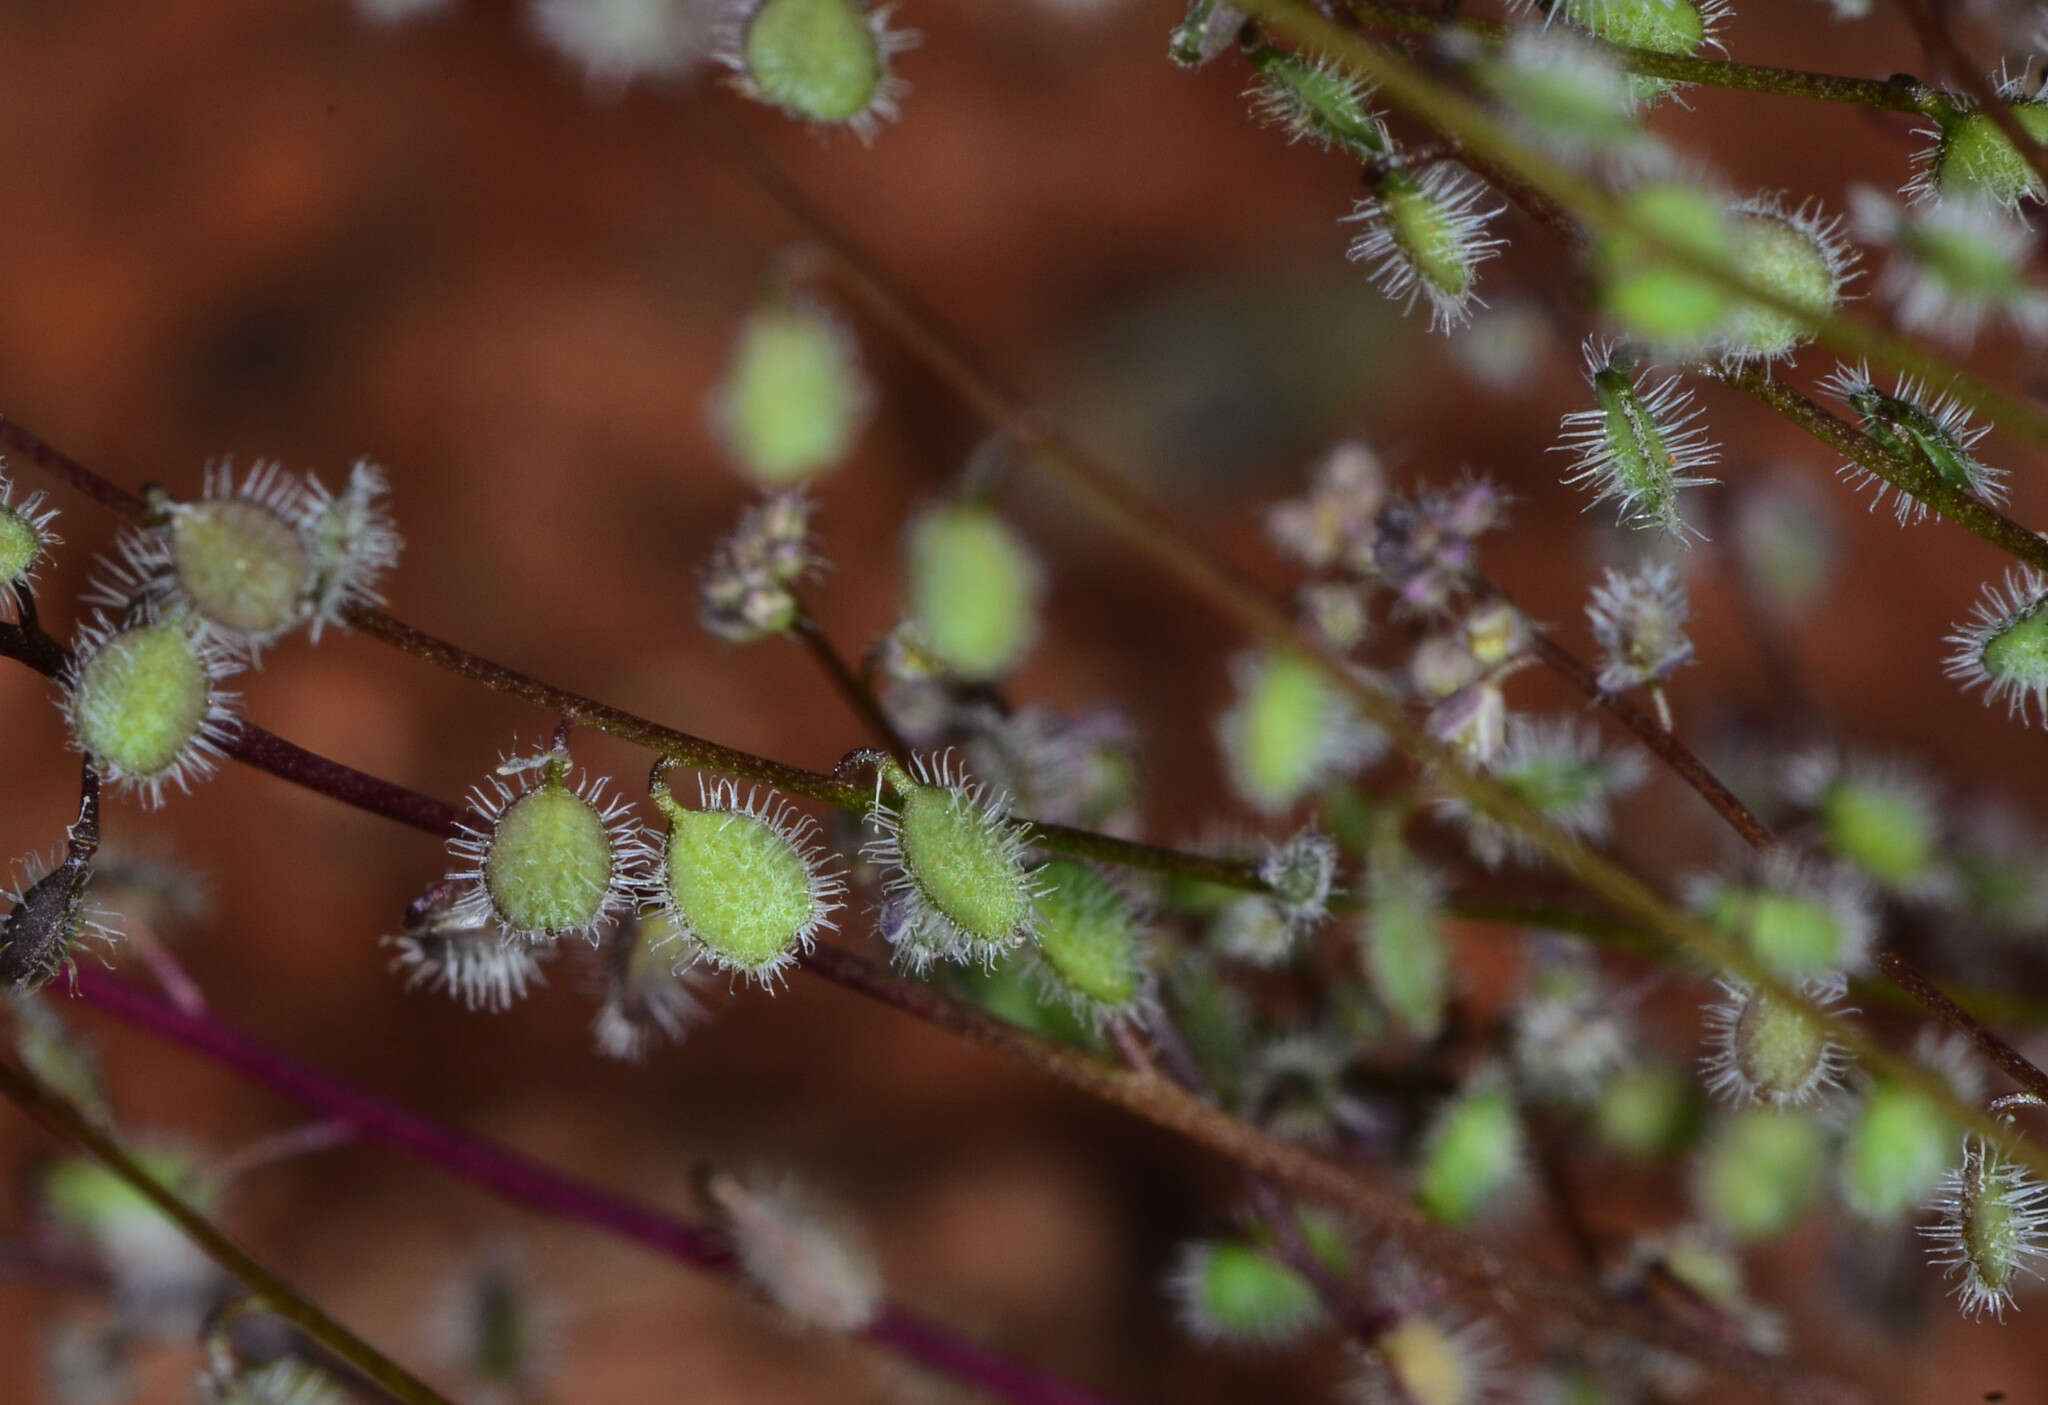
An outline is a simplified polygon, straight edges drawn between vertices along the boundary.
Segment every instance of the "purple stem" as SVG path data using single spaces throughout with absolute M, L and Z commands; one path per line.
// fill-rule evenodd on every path
M 552 1217 L 591 1226 L 707 1272 L 731 1274 L 737 1267 L 731 1243 L 716 1230 L 676 1219 L 545 1166 L 503 1146 L 454 1129 L 348 1083 L 262 1043 L 209 1014 L 186 1012 L 133 984 L 81 964 L 75 986 L 77 996 L 101 1012 L 201 1054 L 329 1120 L 346 1124 L 363 1140 L 378 1143 Z M 863 1335 L 926 1368 L 1018 1405 L 1115 1405 L 1109 1399 L 992 1352 L 933 1323 L 891 1307 Z

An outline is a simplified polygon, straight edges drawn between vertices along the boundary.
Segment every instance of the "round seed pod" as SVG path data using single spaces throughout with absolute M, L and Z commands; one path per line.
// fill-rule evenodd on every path
M 38 566 L 61 541 L 49 528 L 58 514 L 55 509 L 44 509 L 44 495 L 40 492 L 30 493 L 18 503 L 12 500 L 13 485 L 0 478 L 0 613 L 11 614 L 17 606 L 13 587 L 31 585 Z
M 906 86 L 888 71 L 891 57 L 917 44 L 916 34 L 888 28 L 888 8 L 872 11 L 860 0 L 760 0 L 743 22 L 736 44 L 729 45 L 723 59 L 734 69 L 740 91 L 806 122 L 849 128 L 864 141 L 872 139 L 883 122 L 895 119 Z
M 1710 1090 L 1737 1103 L 1762 1102 L 1779 1108 L 1807 1104 L 1840 1083 L 1848 1062 L 1846 1052 L 1831 1039 L 1824 1022 L 1738 981 L 1722 980 L 1723 999 L 1706 1010 L 1710 1051 L 1704 1062 Z M 1804 993 L 1832 1013 L 1845 990 L 1839 979 L 1808 982 Z
M 1830 316 L 1838 307 L 1857 258 L 1854 248 L 1844 236 L 1843 217 L 1823 217 L 1812 203 L 1789 210 L 1780 196 L 1766 195 L 1739 204 L 1729 214 L 1734 260 L 1750 281 L 1801 308 L 1808 316 L 1800 317 L 1751 301 L 1739 301 L 1718 331 L 1729 361 L 1778 360 L 1812 337 L 1810 320 Z
M 625 801 L 604 797 L 607 779 L 582 777 L 570 785 L 568 751 L 559 748 L 507 762 L 471 792 L 471 807 L 482 823 L 463 822 L 447 850 L 461 865 L 449 877 L 466 890 L 455 911 L 475 926 L 493 920 L 510 936 L 543 944 L 568 935 L 595 938 L 599 929 L 632 905 L 647 844 Z
M 1946 638 L 1953 648 L 1944 665 L 1945 675 L 1960 682 L 1965 690 L 1982 689 L 1986 706 L 2004 701 L 2010 716 L 2026 722 L 2030 703 L 2048 721 L 2048 576 L 2025 566 L 2007 572 L 2002 589 L 1996 582 L 1985 587 L 1971 619 L 1956 626 Z
M 658 781 L 652 799 L 670 822 L 657 873 L 657 898 L 673 924 L 688 959 L 767 983 L 812 947 L 818 932 L 831 926 L 844 881 L 825 870 L 814 838 L 816 823 L 784 801 L 762 801 L 754 790 L 742 798 L 734 782 L 700 780 L 700 808 L 692 810 L 678 803 Z
M 127 623 L 115 625 L 97 612 L 78 631 L 71 664 L 59 681 L 59 701 L 78 749 L 93 757 L 105 781 L 138 796 L 146 807 L 160 806 L 167 785 L 188 793 L 193 783 L 210 776 L 237 729 L 237 695 L 218 686 L 239 668 L 219 645 L 204 638 L 187 622 L 165 619 L 146 606 Z

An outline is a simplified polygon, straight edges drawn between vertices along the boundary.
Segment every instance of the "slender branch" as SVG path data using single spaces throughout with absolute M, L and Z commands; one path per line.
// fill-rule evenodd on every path
M 373 1142 L 556 1219 L 586 1225 L 709 1273 L 730 1274 L 736 1266 L 731 1246 L 719 1232 L 677 1219 L 569 1176 L 493 1142 L 460 1132 L 288 1056 L 212 1016 L 186 1013 L 141 988 L 95 970 L 80 969 L 76 994 L 99 1011 L 198 1053 Z M 1022 1405 L 1107 1405 L 1105 1399 L 1001 1356 L 893 1307 L 865 1335 L 929 1368 Z
M 1162 1077 L 1130 1072 L 955 1002 L 928 986 L 905 981 L 842 949 L 821 946 L 804 965 L 836 981 L 1208 1148 L 1270 1182 L 1354 1217 L 1448 1280 L 1517 1298 L 1531 1310 L 1548 1311 L 1589 1331 L 1622 1333 L 1671 1349 L 1764 1389 L 1806 1399 L 1855 1393 L 1733 1344 L 1707 1338 L 1637 1305 L 1611 1302 L 1577 1279 L 1512 1256 L 1431 1220 L 1405 1201 L 1366 1183 L 1355 1172 L 1251 1128 Z
M 1922 116 L 1932 107 L 1950 99 L 1919 84 L 1897 79 L 1871 79 L 1736 62 L 1700 56 L 1664 54 L 1584 36 L 1586 42 L 1598 45 L 1626 72 L 1684 83 L 1847 104 Z M 1496 46 L 1505 41 L 1514 27 L 1502 23 L 1464 18 L 1447 20 L 1439 16 L 1383 4 L 1354 3 L 1343 12 L 1366 29 L 1428 37 L 1447 32 L 1463 33 Z
M 1983 1055 L 2029 1093 L 2048 1101 L 2048 1075 L 1940 990 L 1927 977 L 1891 951 L 1879 951 L 1874 958 L 1881 971 L 1912 999 L 1956 1030 L 1967 1036 Z
M 870 730 L 898 760 L 907 765 L 911 759 L 911 748 L 890 720 L 872 689 L 848 664 L 813 617 L 806 611 L 800 613 L 790 631 L 818 664 L 836 690 Z
M 46 1130 L 81 1147 L 152 1204 L 212 1260 L 263 1298 L 271 1311 L 295 1324 L 404 1405 L 450 1405 L 445 1399 L 348 1330 L 255 1259 L 136 1162 L 115 1140 L 34 1078 L 5 1061 L 0 1061 L 0 1093 Z
M 2015 558 L 2039 569 L 2048 569 L 2048 538 L 2019 525 L 1979 498 L 1949 484 L 1928 464 L 1899 458 L 1795 388 L 1755 364 L 1715 372 L 1724 383 L 1743 391 L 1896 489 L 1920 500 L 1937 512 Z
M 1545 666 L 1569 683 L 1589 701 L 1615 717 L 1650 751 L 1701 796 L 1747 844 L 1755 848 L 1769 848 L 1775 841 L 1771 832 L 1752 812 L 1677 735 L 1621 695 L 1601 690 L 1595 671 L 1546 632 L 1531 623 L 1529 627 L 1532 651 Z M 1483 594 L 1513 605 L 1511 597 L 1490 581 L 1476 575 L 1471 578 Z

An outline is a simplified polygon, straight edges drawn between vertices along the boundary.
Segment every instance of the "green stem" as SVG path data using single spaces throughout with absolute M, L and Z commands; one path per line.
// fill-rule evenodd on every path
M 1751 364 L 1715 373 L 1726 384 L 1740 389 L 1894 488 L 1924 502 L 1941 515 L 2030 566 L 2048 571 L 2048 539 L 2018 524 L 1981 499 L 1950 484 L 1925 461 L 1906 459 L 1894 454 L 1782 380 Z
M 224 1270 L 261 1297 L 269 1310 L 294 1324 L 404 1405 L 450 1405 L 445 1399 L 349 1331 L 255 1259 L 136 1162 L 117 1142 L 37 1080 L 5 1061 L 0 1061 L 0 1093 L 46 1130 L 84 1149 L 177 1225 L 195 1245 Z
M 1847 104 L 1914 115 L 1928 115 L 1943 105 L 1955 106 L 1955 98 L 1915 82 L 1861 78 L 1688 55 L 1668 54 L 1626 46 L 1587 35 L 1581 37 L 1603 50 L 1620 68 L 1629 73 L 1696 85 Z M 1377 31 L 1425 36 L 1451 31 L 1472 36 L 1494 47 L 1504 42 L 1516 27 L 1494 21 L 1464 18 L 1447 20 L 1433 14 L 1382 4 L 1356 3 L 1344 12 L 1360 26 Z

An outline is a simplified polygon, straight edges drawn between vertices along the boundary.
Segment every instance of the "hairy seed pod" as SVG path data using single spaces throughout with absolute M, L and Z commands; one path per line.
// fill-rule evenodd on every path
M 744 19 L 736 43 L 725 44 L 722 58 L 734 71 L 736 84 L 744 94 L 809 123 L 850 129 L 864 141 L 872 140 L 883 122 L 895 120 L 906 85 L 890 73 L 890 59 L 918 43 L 916 34 L 888 28 L 889 8 L 872 11 L 860 0 L 758 0 Z
M 878 778 L 896 793 L 893 803 L 877 798 L 867 817 L 877 831 L 863 855 L 885 870 L 884 889 L 894 905 L 884 929 L 899 962 L 918 972 L 935 960 L 990 962 L 1036 935 L 1037 880 L 1024 863 L 1030 842 L 1026 827 L 1009 818 L 1007 796 L 992 796 L 955 769 L 949 753 L 936 758 L 913 757 L 910 770 L 887 756 L 878 761 Z
M 583 777 L 569 784 L 569 753 L 561 746 L 507 762 L 471 792 L 471 808 L 481 822 L 461 821 L 459 834 L 448 842 L 448 854 L 462 865 L 449 876 L 465 890 L 456 912 L 474 927 L 493 920 L 512 938 L 544 944 L 565 936 L 589 937 L 631 905 L 647 855 L 647 844 L 625 801 L 605 798 L 607 779 Z
M 1946 638 L 1953 648 L 1944 665 L 1945 675 L 1962 683 L 1965 691 L 1982 689 L 1987 707 L 2003 700 L 2010 716 L 2026 722 L 2030 703 L 2048 722 L 2048 575 L 2023 566 L 2007 572 L 2002 588 L 1996 582 L 1985 587 L 1971 619 L 1957 625 Z
M 78 749 L 94 758 L 104 778 L 119 789 L 136 793 L 146 807 L 160 806 L 167 785 L 188 793 L 193 784 L 209 777 L 238 730 L 237 695 L 218 686 L 239 669 L 227 653 L 185 623 L 159 617 L 146 606 L 129 621 L 116 626 L 97 612 L 78 631 L 71 664 L 59 681 L 61 706 Z
M 1347 249 L 1347 258 L 1367 266 L 1368 279 L 1388 298 L 1410 312 L 1419 296 L 1429 305 L 1431 330 L 1450 331 L 1468 321 L 1475 306 L 1484 306 L 1476 295 L 1477 267 L 1496 256 L 1506 241 L 1486 231 L 1506 206 L 1488 202 L 1488 189 L 1475 175 L 1451 163 L 1437 163 L 1421 170 L 1397 166 L 1378 178 L 1374 194 L 1358 202 L 1346 220 L 1362 227 Z
M 993 682 L 1007 675 L 1022 661 L 1036 639 L 1038 602 L 1043 586 L 1041 567 L 1021 537 L 992 509 L 963 501 L 930 509 L 913 520 L 907 532 L 906 616 L 919 641 L 952 676 L 968 682 Z
M 1371 84 L 1333 62 L 1312 60 L 1258 43 L 1246 55 L 1263 81 L 1249 92 L 1260 119 L 1287 132 L 1291 141 L 1308 140 L 1325 147 L 1334 147 L 1366 160 L 1385 154 L 1391 144 L 1384 127 L 1370 109 Z
M 1930 1241 L 1930 1258 L 1956 1281 L 1952 1290 L 1962 1314 L 1976 1319 L 1988 1312 L 2001 1319 L 2021 1275 L 2041 1276 L 2038 1261 L 2048 1254 L 2048 1189 L 1995 1145 L 1973 1136 L 1964 1139 L 1961 1164 L 1948 1171 L 1941 1183 L 1937 1222 L 1920 1230 Z
M 1296 1340 L 1323 1320 L 1324 1309 L 1312 1283 L 1266 1248 L 1236 1240 L 1200 1240 L 1183 1245 L 1167 1284 L 1183 1329 L 1197 1341 L 1276 1347 Z
M 1150 992 L 1143 956 L 1142 927 L 1129 899 L 1093 867 L 1074 859 L 1056 858 L 1040 866 L 1035 873 L 1037 943 L 1031 948 L 1049 994 L 1067 1001 L 1081 1015 L 1099 1024 L 1112 1018 L 1133 1016 Z
M 1765 194 L 1743 202 L 1729 211 L 1734 261 L 1750 282 L 1796 306 L 1803 315 L 1796 315 L 1752 301 L 1738 301 L 1730 318 L 1717 329 L 1725 360 L 1731 363 L 1778 360 L 1812 338 L 1811 322 L 1831 316 L 1839 306 L 1858 257 L 1855 248 L 1844 236 L 1845 221 L 1842 216 L 1823 217 L 1812 203 L 1789 209 L 1781 195 Z
M 1559 0 L 1552 13 L 1558 18 L 1609 43 L 1670 55 L 1693 55 L 1708 46 L 1719 47 L 1713 33 L 1731 10 L 1727 0 Z M 1671 92 L 1673 81 L 1644 75 L 1631 75 L 1629 88 L 1638 101 L 1650 102 Z
M 303 604 L 310 615 L 309 638 L 317 643 L 326 627 L 342 627 L 351 607 L 376 607 L 385 603 L 379 588 L 382 577 L 396 565 L 403 543 L 384 501 L 389 491 L 383 470 L 366 458 L 353 464 L 342 490 L 330 493 L 315 475 L 307 479 L 300 526 L 310 558 L 311 572 Z
M 1925 204 L 1959 198 L 1984 200 L 2013 211 L 2024 201 L 2048 198 L 2040 178 L 1987 112 L 1945 105 L 1933 127 L 1915 134 L 1930 141 L 1914 158 L 1919 168 L 1904 190 L 1917 203 Z M 2048 139 L 2048 100 L 2025 79 L 2001 76 L 1995 93 L 2023 130 L 2037 142 Z
M 30 493 L 18 502 L 13 501 L 13 484 L 0 477 L 0 616 L 11 615 L 17 607 L 15 589 L 32 585 L 38 567 L 62 541 L 49 527 L 58 515 L 56 510 L 44 508 L 45 495 L 40 492 Z
M 1703 1062 L 1709 1091 L 1739 1105 L 1758 1101 L 1780 1108 L 1804 1105 L 1839 1086 L 1849 1058 L 1830 1036 L 1823 1021 L 1741 982 L 1724 978 L 1719 984 L 1723 998 L 1706 1009 L 1709 1051 Z M 1852 1013 L 1839 1005 L 1846 986 L 1837 978 L 1807 983 L 1802 992 L 1829 1014 Z
M 786 802 L 751 789 L 743 798 L 732 780 L 700 781 L 700 808 L 690 810 L 674 800 L 658 773 L 652 799 L 668 820 L 669 830 L 656 877 L 658 898 L 673 924 L 686 959 L 768 984 L 811 949 L 819 932 L 831 928 L 845 883 L 827 869 L 814 839 L 816 823 Z

